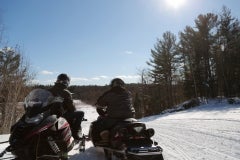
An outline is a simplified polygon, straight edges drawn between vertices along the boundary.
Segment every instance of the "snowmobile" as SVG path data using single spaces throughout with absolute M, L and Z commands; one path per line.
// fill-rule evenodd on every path
M 68 160 L 68 152 L 73 149 L 74 145 L 79 144 L 79 148 L 83 151 L 85 150 L 85 140 L 84 138 L 78 142 L 74 141 L 69 123 L 63 117 L 59 116 L 60 112 L 59 109 L 63 101 L 63 99 L 59 97 L 54 97 L 49 91 L 42 89 L 35 89 L 30 92 L 26 98 L 24 103 L 25 113 L 21 119 L 15 124 L 11 128 L 11 132 L 9 140 L 10 145 L 1 153 L 1 157 L 7 152 L 11 152 L 15 156 L 15 160 L 32 160 L 36 159 L 43 160 Z
M 104 142 L 99 138 L 99 134 L 97 130 L 97 126 L 96 124 L 97 120 L 91 123 L 88 137 L 92 142 L 95 147 L 102 147 L 104 151 L 106 159 L 109 160 L 117 159 L 124 160 L 163 160 L 163 156 L 162 153 L 163 149 L 159 146 L 157 142 L 153 141 L 151 137 L 153 137 L 154 133 L 154 129 L 150 128 L 147 129 L 145 124 L 133 118 L 129 118 L 119 122 L 113 127 L 109 130 L 104 131 L 100 132 L 108 132 L 108 141 Z

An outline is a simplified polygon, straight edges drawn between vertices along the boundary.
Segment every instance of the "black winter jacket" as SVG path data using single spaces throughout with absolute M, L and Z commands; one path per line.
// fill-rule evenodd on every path
M 76 109 L 73 103 L 72 96 L 71 92 L 66 89 L 63 88 L 65 87 L 61 84 L 57 83 L 55 83 L 55 85 L 51 88 L 49 90 L 53 95 L 54 96 L 58 97 L 58 96 L 63 98 L 64 99 L 63 103 L 63 107 L 66 113 L 67 112 L 74 112 Z
M 107 107 L 106 111 L 109 118 L 115 118 L 119 119 L 130 118 L 134 117 L 135 109 L 133 108 L 132 101 L 131 93 L 124 88 L 120 87 L 114 87 L 108 91 L 106 91 L 103 95 L 99 97 L 97 101 L 97 105 L 103 107 Z

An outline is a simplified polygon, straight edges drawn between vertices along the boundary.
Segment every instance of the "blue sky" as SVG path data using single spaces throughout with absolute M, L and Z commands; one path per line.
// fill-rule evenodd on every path
M 119 77 L 126 81 L 126 83 L 136 83 L 140 81 L 139 72 L 143 69 L 148 68 L 146 63 L 151 57 L 150 51 L 154 46 L 158 38 L 162 38 L 162 34 L 167 31 L 170 31 L 176 35 L 188 25 L 194 27 L 194 21 L 199 14 L 204 14 L 209 12 L 220 13 L 223 5 L 231 9 L 232 15 L 238 18 L 240 17 L 240 0 L 136 0 L 0 0 L 0 15 L 1 23 L 4 24 L 4 34 L 3 38 L 8 46 L 12 46 L 19 45 L 24 55 L 29 62 L 32 70 L 36 73 L 35 82 L 41 84 L 53 84 L 58 74 L 63 73 L 67 73 L 71 78 L 71 85 L 104 85 L 109 83 L 112 78 Z

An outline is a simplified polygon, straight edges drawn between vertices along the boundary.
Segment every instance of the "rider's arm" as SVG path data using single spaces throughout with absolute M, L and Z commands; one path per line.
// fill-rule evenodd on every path
M 95 103 L 96 107 L 96 110 L 100 116 L 101 114 L 102 116 L 108 114 L 106 112 L 106 108 L 108 105 L 107 94 L 108 96 L 109 91 L 105 92 L 102 96 L 99 97 L 96 104 Z
M 63 103 L 64 106 L 67 111 L 72 112 L 76 111 L 76 108 L 73 102 L 72 95 L 68 90 L 65 90 L 64 102 Z
M 108 106 L 108 98 L 107 98 L 110 92 L 111 91 L 108 91 L 104 93 L 98 98 L 96 105 L 101 107 L 105 107 Z

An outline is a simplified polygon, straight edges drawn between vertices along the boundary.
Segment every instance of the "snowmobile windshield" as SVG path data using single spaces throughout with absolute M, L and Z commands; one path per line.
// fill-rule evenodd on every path
M 48 106 L 53 103 L 54 99 L 54 96 L 48 91 L 44 89 L 34 89 L 26 96 L 24 104 L 25 109 L 26 113 L 25 114 L 26 116 L 25 121 L 28 123 L 34 123 L 37 121 L 38 121 L 43 118 L 43 112 L 47 110 L 47 106 Z

